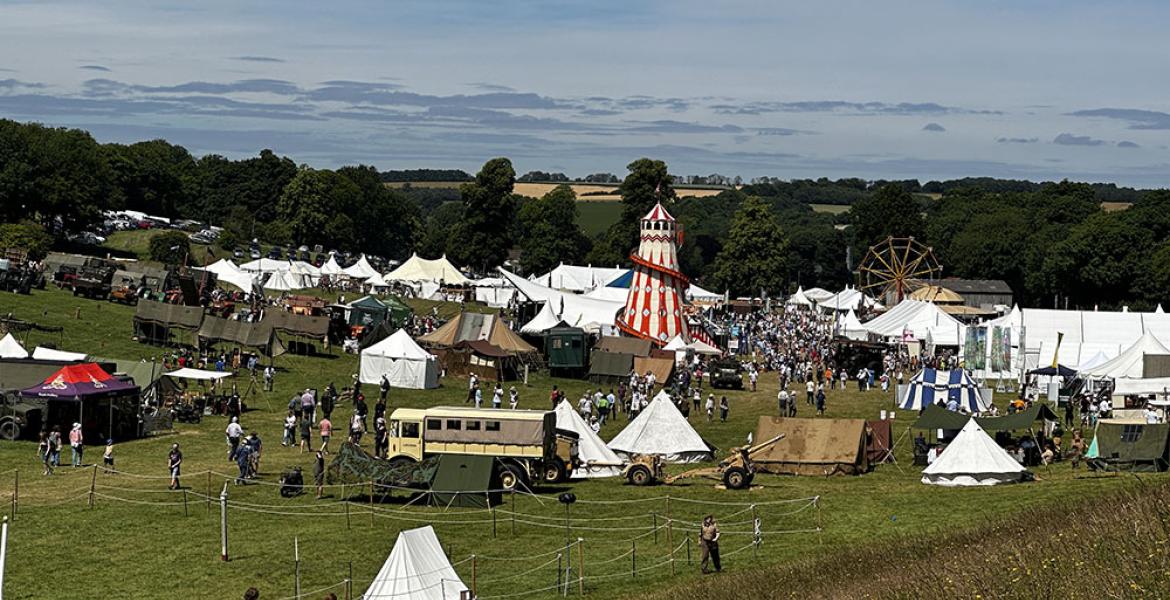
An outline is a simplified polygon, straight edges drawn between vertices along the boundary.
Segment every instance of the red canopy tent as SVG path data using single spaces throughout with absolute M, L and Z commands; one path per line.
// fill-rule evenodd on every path
M 119 437 L 126 437 L 126 427 L 136 436 L 138 385 L 115 378 L 95 363 L 79 363 L 66 365 L 46 378 L 41 384 L 22 390 L 21 395 L 26 398 L 44 400 L 49 404 L 44 426 L 59 425 L 64 430 L 68 429 L 68 419 L 52 406 L 53 402 L 77 402 L 77 421 L 83 425 L 83 431 L 91 441 L 96 441 L 99 436 L 114 437 L 115 429 L 119 429 Z M 102 399 L 106 399 L 107 417 L 104 429 L 99 425 L 100 413 L 95 410 L 90 410 L 87 421 L 86 407 L 96 408 L 93 404 Z M 115 427 L 115 411 L 118 412 L 120 427 Z M 127 406 L 118 399 L 128 399 L 132 402 Z

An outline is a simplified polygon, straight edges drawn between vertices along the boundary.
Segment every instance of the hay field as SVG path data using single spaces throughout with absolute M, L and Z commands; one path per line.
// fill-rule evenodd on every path
M 579 200 L 597 202 L 620 201 L 617 184 L 572 183 L 568 183 L 577 195 Z M 514 192 L 520 195 L 532 197 L 541 197 L 562 183 L 551 182 L 517 182 L 514 186 Z M 705 197 L 719 194 L 726 189 L 717 187 L 706 187 L 674 186 L 679 197 L 693 196 L 698 197 Z M 435 188 L 442 189 L 459 187 L 463 182 L 410 182 L 410 186 L 418 188 Z M 391 182 L 384 184 L 390 187 L 399 188 L 405 186 L 407 182 Z

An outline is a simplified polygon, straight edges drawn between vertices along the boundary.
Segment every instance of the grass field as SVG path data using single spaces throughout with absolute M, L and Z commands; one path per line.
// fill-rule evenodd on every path
M 620 218 L 622 211 L 622 204 L 606 202 L 589 201 L 579 201 L 577 205 L 578 211 L 578 223 L 584 233 L 589 237 L 605 231 Z
M 848 205 L 822 204 L 810 204 L 809 206 L 816 212 L 832 214 L 841 214 L 849 211 L 851 207 Z
M 300 544 L 302 591 L 339 585 L 353 569 L 355 595 L 364 589 L 388 554 L 398 529 L 432 523 L 466 584 L 472 583 L 472 554 L 481 598 L 498 598 L 556 585 L 556 552 L 565 545 L 564 512 L 555 495 L 570 488 L 580 500 L 572 509 L 571 539 L 582 538 L 586 594 L 600 598 L 641 596 L 650 591 L 691 590 L 698 579 L 692 524 L 709 511 L 723 520 L 726 587 L 766 567 L 775 567 L 912 538 L 926 543 L 948 532 L 975 530 L 1000 520 L 1040 510 L 1063 498 L 1092 496 L 1123 487 L 1127 478 L 1075 476 L 1065 464 L 1037 471 L 1037 483 L 986 489 L 944 489 L 922 485 L 910 461 L 907 439 L 898 448 L 899 465 L 884 465 L 861 477 L 807 478 L 758 477 L 756 489 L 744 492 L 719 491 L 707 480 L 689 480 L 670 486 L 631 488 L 616 480 L 591 480 L 509 498 L 494 512 L 408 506 L 398 493 L 388 503 L 371 503 L 362 489 L 331 488 L 327 500 L 281 499 L 274 484 L 284 466 L 309 464 L 307 456 L 279 445 L 283 408 L 294 391 L 335 382 L 340 389 L 358 368 L 355 355 L 277 358 L 276 391 L 249 397 L 243 425 L 260 433 L 266 443 L 260 483 L 246 486 L 229 485 L 231 561 L 219 561 L 219 509 L 204 496 L 216 497 L 235 468 L 226 461 L 222 419 L 211 416 L 198 425 L 177 424 L 176 433 L 117 445 L 118 475 L 63 467 L 53 476 L 41 477 L 33 442 L 0 442 L 0 514 L 7 512 L 19 468 L 19 511 L 11 530 L 5 592 L 9 598 L 237 598 L 249 585 L 260 588 L 264 598 L 290 597 L 294 587 L 293 538 Z M 51 289 L 28 296 L 4 295 L 0 307 L 15 317 L 66 328 L 62 334 L 29 333 L 26 345 L 53 342 L 63 349 L 119 358 L 152 359 L 162 350 L 130 339 L 132 308 L 75 298 Z M 723 450 L 742 443 L 759 416 L 775 412 L 775 380 L 767 376 L 759 392 L 730 392 L 731 416 L 727 424 L 691 417 L 697 431 Z M 830 392 L 827 416 L 874 418 L 893 403 L 889 395 L 851 390 Z M 461 404 L 467 381 L 454 379 L 431 391 L 392 390 L 390 407 Z M 559 385 L 574 400 L 589 386 L 587 382 L 534 375 L 527 387 L 517 382 L 523 408 L 545 408 L 550 386 Z M 185 492 L 166 492 L 166 451 L 177 440 L 184 449 Z M 752 511 L 760 517 L 763 540 L 758 550 L 750 547 Z M 913 414 L 898 413 L 895 438 L 905 432 Z M 623 423 L 609 423 L 601 433 L 606 440 L 616 435 Z M 90 446 L 85 463 L 92 463 L 102 448 Z M 340 424 L 350 412 L 344 405 L 333 415 Z M 93 509 L 88 508 L 90 482 L 96 481 Z M 551 598 L 551 590 L 526 597 Z M 45 575 L 67 572 L 65 580 Z
M 617 184 L 571 183 L 567 183 L 573 190 L 581 201 L 602 202 L 613 202 L 621 200 Z M 543 182 L 536 183 L 528 182 L 516 182 L 514 186 L 514 193 L 530 197 L 541 197 L 563 183 Z M 692 196 L 701 197 L 716 195 L 727 189 L 720 187 L 690 186 L 677 186 L 673 186 L 680 197 Z M 463 182 L 395 182 L 385 184 L 389 187 L 398 188 L 408 185 L 417 188 L 425 188 L 446 189 L 459 187 Z
M 165 229 L 135 229 L 131 230 L 117 231 L 111 233 L 103 246 L 119 252 L 129 253 L 136 256 L 140 259 L 147 259 L 149 255 L 149 245 L 152 238 L 165 232 Z

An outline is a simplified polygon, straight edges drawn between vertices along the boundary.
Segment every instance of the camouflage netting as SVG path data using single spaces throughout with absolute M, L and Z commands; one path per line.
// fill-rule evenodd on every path
M 438 457 L 428 458 L 419 463 L 410 463 L 396 465 L 389 461 L 376 458 L 355 445 L 347 442 L 342 445 L 340 450 L 331 462 L 327 471 L 328 484 L 367 484 L 372 481 L 378 484 L 388 486 L 411 487 L 424 489 L 428 487 L 433 479 L 438 466 Z

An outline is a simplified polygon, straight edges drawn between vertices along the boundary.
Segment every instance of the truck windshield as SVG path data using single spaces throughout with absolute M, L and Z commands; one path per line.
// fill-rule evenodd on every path
M 419 422 L 401 422 L 401 437 L 410 438 L 419 438 Z

